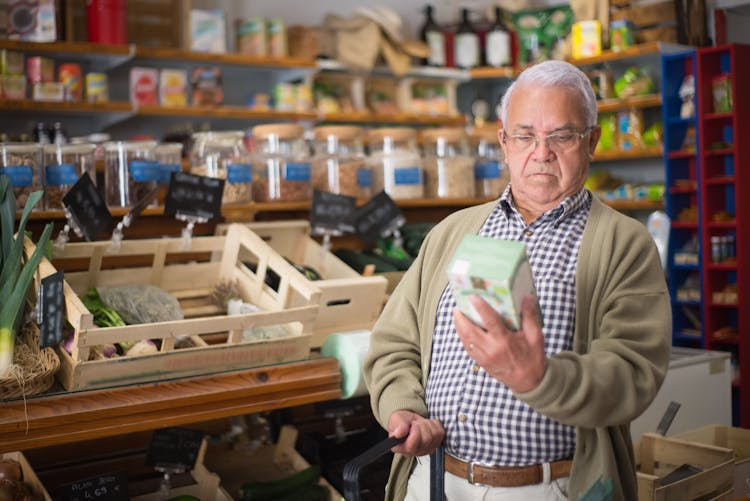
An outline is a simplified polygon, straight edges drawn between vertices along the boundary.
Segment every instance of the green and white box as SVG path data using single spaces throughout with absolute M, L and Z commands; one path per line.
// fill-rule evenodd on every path
M 476 324 L 484 327 L 480 317 L 469 300 L 470 295 L 476 294 L 481 297 L 498 312 L 511 330 L 519 330 L 521 325 L 521 309 L 523 300 L 528 294 L 537 297 L 530 265 L 527 257 L 525 243 L 517 241 L 497 239 L 475 235 L 466 235 L 459 244 L 447 270 L 453 293 L 459 310 Z M 541 325 L 540 309 L 537 301 L 537 311 Z

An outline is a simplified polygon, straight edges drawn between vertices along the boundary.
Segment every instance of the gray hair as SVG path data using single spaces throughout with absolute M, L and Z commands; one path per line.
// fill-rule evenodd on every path
M 568 88 L 581 94 L 587 126 L 592 126 L 597 124 L 598 111 L 596 97 L 588 77 L 577 67 L 564 61 L 556 60 L 548 60 L 525 69 L 509 87 L 502 98 L 500 108 L 500 117 L 502 124 L 506 124 L 508 106 L 513 93 L 518 87 L 529 85 L 537 85 L 544 88 L 557 87 Z

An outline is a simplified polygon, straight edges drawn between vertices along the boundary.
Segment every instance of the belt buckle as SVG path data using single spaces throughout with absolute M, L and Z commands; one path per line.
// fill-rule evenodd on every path
M 472 461 L 468 461 L 467 464 L 468 467 L 467 472 L 467 480 L 470 484 L 475 485 L 474 480 L 474 472 L 473 470 L 474 466 L 474 462 Z

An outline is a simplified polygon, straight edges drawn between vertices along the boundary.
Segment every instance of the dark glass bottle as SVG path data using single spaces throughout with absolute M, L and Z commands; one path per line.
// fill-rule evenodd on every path
M 496 67 L 507 66 L 511 65 L 511 37 L 510 30 L 508 30 L 503 21 L 503 16 L 501 8 L 496 6 L 495 9 L 495 18 L 492 27 L 486 36 L 486 61 L 488 66 Z
M 480 55 L 480 49 L 479 38 L 469 19 L 469 8 L 462 8 L 462 20 L 456 32 L 454 43 L 454 56 L 456 66 L 462 68 L 471 68 L 479 65 Z
M 443 31 L 433 18 L 433 5 L 427 4 L 424 9 L 425 15 L 425 21 L 420 30 L 420 37 L 422 41 L 426 43 L 429 48 L 429 55 L 426 59 L 422 60 L 422 64 L 433 66 L 445 67 L 445 35 Z

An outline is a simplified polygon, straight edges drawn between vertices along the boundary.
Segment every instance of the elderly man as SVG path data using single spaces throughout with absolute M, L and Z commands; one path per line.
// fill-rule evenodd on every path
M 605 206 L 583 187 L 600 134 L 595 96 L 587 78 L 578 68 L 561 61 L 546 61 L 524 71 L 505 93 L 501 105 L 502 130 L 499 136 L 510 173 L 510 184 L 495 202 L 458 211 L 437 225 L 425 240 L 419 255 L 390 299 L 374 329 L 364 371 L 374 414 L 390 435 L 407 439 L 393 450 L 396 454 L 386 493 L 387 499 L 427 499 L 429 488 L 429 454 L 445 439 L 446 491 L 448 499 L 546 500 L 577 499 L 598 479 L 611 480 L 616 500 L 637 500 L 635 468 L 629 425 L 650 403 L 659 389 L 668 365 L 671 325 L 669 297 L 655 244 L 642 224 Z M 478 297 L 471 298 L 487 330 L 480 328 L 457 311 L 445 270 L 455 248 L 466 233 L 525 242 L 543 317 L 543 327 L 537 323 L 533 301 L 525 300 L 521 328 L 512 333 L 490 306 Z

